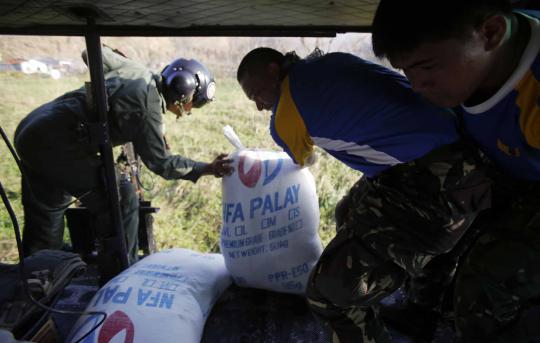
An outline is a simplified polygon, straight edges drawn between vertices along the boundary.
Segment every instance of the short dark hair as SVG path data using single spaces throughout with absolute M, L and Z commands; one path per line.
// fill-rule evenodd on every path
M 381 0 L 376 12 L 372 26 L 372 42 L 374 54 L 380 58 L 387 57 L 392 58 L 404 52 L 408 52 L 425 43 L 454 38 L 465 38 L 471 28 L 478 27 L 487 16 L 498 14 L 509 15 L 512 11 L 510 0 Z
M 284 55 L 280 52 L 274 49 L 266 47 L 261 47 L 253 50 L 246 54 L 239 65 L 237 72 L 237 81 L 240 82 L 246 75 L 260 70 L 265 67 L 271 63 L 275 63 L 281 66 L 284 59 Z

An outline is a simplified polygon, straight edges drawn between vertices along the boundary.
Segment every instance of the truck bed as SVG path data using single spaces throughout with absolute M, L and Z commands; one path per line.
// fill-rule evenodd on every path
M 206 322 L 205 328 L 201 342 L 208 343 L 331 343 L 331 337 L 329 329 L 312 315 L 308 308 L 304 299 L 299 296 L 249 288 L 242 288 L 232 285 L 223 293 L 214 306 Z M 59 309 L 83 311 L 99 288 L 98 283 L 97 270 L 91 264 L 86 274 L 73 280 L 65 290 L 55 306 Z M 76 320 L 77 316 L 70 316 L 53 314 L 53 319 L 57 327 L 60 342 L 64 342 Z M 443 322 L 438 329 L 435 343 L 449 343 L 454 341 L 453 330 Z M 404 343 L 414 343 L 412 339 L 390 328 L 393 338 L 393 342 Z M 395 301 L 402 296 L 402 292 L 398 291 L 383 301 L 387 303 Z

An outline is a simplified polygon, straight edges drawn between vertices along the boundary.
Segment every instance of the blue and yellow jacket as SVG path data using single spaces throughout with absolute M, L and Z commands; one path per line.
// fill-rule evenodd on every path
M 531 16 L 527 16 L 531 26 L 531 37 L 518 66 L 511 76 L 495 95 L 483 103 L 470 107 L 463 106 L 460 110 L 463 115 L 465 130 L 481 148 L 487 156 L 493 160 L 497 166 L 509 174 L 517 178 L 540 181 L 540 26 L 540 20 Z
M 443 145 L 451 143 L 458 139 L 455 117 L 452 113 L 432 106 L 413 93 L 406 79 L 399 74 L 350 54 L 340 53 L 331 53 L 315 59 L 302 60 L 294 64 L 281 85 L 281 93 L 272 114 L 270 131 L 273 138 L 298 164 L 304 165 L 313 152 L 313 146 L 318 146 L 350 167 L 372 177 L 397 164 L 412 161 Z

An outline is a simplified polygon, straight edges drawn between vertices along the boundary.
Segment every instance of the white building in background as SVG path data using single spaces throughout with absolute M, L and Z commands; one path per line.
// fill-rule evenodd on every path
M 65 74 L 76 72 L 72 62 L 68 61 L 60 61 L 48 58 L 42 60 L 34 59 L 16 59 L 4 62 L 0 62 L 0 71 L 18 71 L 27 74 L 45 74 L 54 79 L 60 79 Z
M 48 66 L 44 63 L 37 60 L 31 59 L 28 60 L 20 62 L 21 73 L 22 72 L 26 74 L 41 73 L 49 74 L 49 70 Z

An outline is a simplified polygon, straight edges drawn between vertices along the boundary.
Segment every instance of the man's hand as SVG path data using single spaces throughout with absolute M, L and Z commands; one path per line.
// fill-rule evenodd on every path
M 234 169 L 231 165 L 233 161 L 232 159 L 224 159 L 228 154 L 220 154 L 209 164 L 206 167 L 203 172 L 203 175 L 212 175 L 218 178 L 222 177 L 225 175 L 231 175 Z

